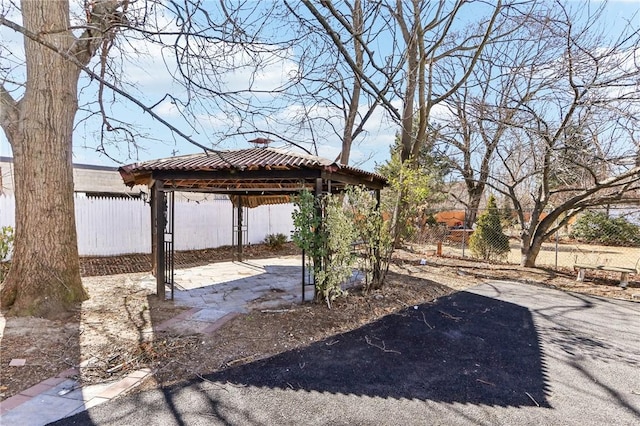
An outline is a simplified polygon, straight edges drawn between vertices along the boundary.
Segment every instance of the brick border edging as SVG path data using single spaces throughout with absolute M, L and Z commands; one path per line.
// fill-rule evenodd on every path
M 151 368 L 144 368 L 132 372 L 122 379 L 114 383 L 108 387 L 99 394 L 92 398 L 92 399 L 96 398 L 111 399 L 124 393 L 140 385 L 147 377 L 151 376 L 152 372 Z M 92 400 L 90 399 L 87 404 Z
M 202 334 L 210 334 L 219 329 L 223 325 L 229 321 L 243 314 L 239 312 L 229 312 L 202 330 Z
M 79 374 L 79 370 L 76 368 L 69 368 L 54 376 L 32 386 L 0 402 L 0 415 L 1 415 L 9 411 L 47 391 L 75 375 Z
M 60 373 L 56 376 L 45 380 L 5 400 L 0 402 L 0 416 L 18 407 L 24 403 L 48 391 L 66 380 L 80 372 L 75 368 L 70 368 Z M 144 368 L 132 372 L 123 378 L 111 384 L 101 392 L 83 403 L 87 407 L 94 406 L 120 395 L 138 386 L 146 379 L 151 376 L 152 372 L 151 368 Z
M 47 379 L 28 388 L 0 402 L 0 416 L 16 408 L 22 404 L 36 397 L 58 385 L 64 381 L 80 374 L 79 368 L 73 367 L 59 373 L 55 376 Z M 130 373 L 123 378 L 113 383 L 101 392 L 85 402 L 85 407 L 90 407 L 109 400 L 126 392 L 136 387 L 152 374 L 151 368 L 144 368 Z M 196 307 L 183 312 L 180 314 L 163 322 L 155 328 L 155 331 L 165 331 L 173 325 L 191 317 L 204 308 Z M 229 312 L 209 325 L 200 332 L 204 334 L 210 334 L 214 332 L 227 322 L 243 314 L 239 312 Z M 93 405 L 90 401 L 94 401 Z
M 176 316 L 164 321 L 154 328 L 154 331 L 165 331 L 175 324 L 176 324 L 186 319 L 191 317 L 204 308 L 201 307 L 195 307 L 183 312 Z

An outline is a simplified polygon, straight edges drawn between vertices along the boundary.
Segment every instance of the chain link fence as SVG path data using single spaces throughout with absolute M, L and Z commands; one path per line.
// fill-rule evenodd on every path
M 543 243 L 536 260 L 536 266 L 560 269 L 572 269 L 576 263 L 633 268 L 640 268 L 640 208 L 620 208 L 596 209 L 584 212 L 574 217 Z M 453 210 L 425 211 L 416 219 L 415 232 L 407 241 L 426 256 L 466 257 L 482 259 L 485 252 L 479 252 L 473 236 L 485 211 L 475 211 Z M 512 264 L 520 264 L 522 259 L 521 248 L 521 227 L 516 210 L 498 209 L 500 232 L 508 238 L 508 248 L 504 248 L 504 253 L 493 258 Z M 505 244 L 504 239 L 495 232 L 482 233 L 486 240 L 484 244 L 490 246 Z M 531 212 L 522 212 L 526 221 L 530 220 Z

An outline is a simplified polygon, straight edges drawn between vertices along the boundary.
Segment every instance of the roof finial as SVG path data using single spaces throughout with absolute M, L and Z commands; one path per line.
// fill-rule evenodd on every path
M 247 141 L 253 144 L 255 148 L 260 148 L 258 147 L 266 148 L 272 140 L 267 138 L 257 138 L 255 139 Z

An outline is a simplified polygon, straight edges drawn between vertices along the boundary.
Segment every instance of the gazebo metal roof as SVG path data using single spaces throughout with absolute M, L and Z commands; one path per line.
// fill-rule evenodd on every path
M 329 160 L 321 157 L 268 147 L 209 152 L 161 159 L 137 163 L 120 167 L 119 171 L 126 185 L 145 184 L 151 186 L 157 180 L 163 181 L 164 190 L 208 192 L 228 194 L 232 199 L 241 196 L 246 199 L 259 197 L 263 200 L 255 205 L 277 202 L 288 202 L 288 195 L 296 193 L 303 188 L 314 189 L 318 178 L 330 183 L 327 192 L 341 192 L 347 184 L 362 185 L 372 189 L 380 189 L 387 184 L 383 176 Z M 248 205 L 254 203 L 242 203 Z

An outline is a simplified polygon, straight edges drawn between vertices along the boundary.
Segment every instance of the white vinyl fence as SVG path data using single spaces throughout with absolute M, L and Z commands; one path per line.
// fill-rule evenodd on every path
M 75 206 L 79 253 L 83 256 L 103 256 L 136 253 L 151 253 L 150 206 L 139 199 L 117 198 L 89 198 L 80 196 L 75 198 Z M 175 250 L 196 250 L 231 245 L 233 240 L 233 210 L 231 202 L 226 199 L 196 201 L 175 201 Z M 291 214 L 293 210 L 293 204 L 282 204 L 249 209 L 244 221 L 248 230 L 246 243 L 254 244 L 262 242 L 267 235 L 281 233 L 290 237 L 293 226 Z M 0 226 L 15 226 L 15 205 L 13 196 L 0 196 Z

